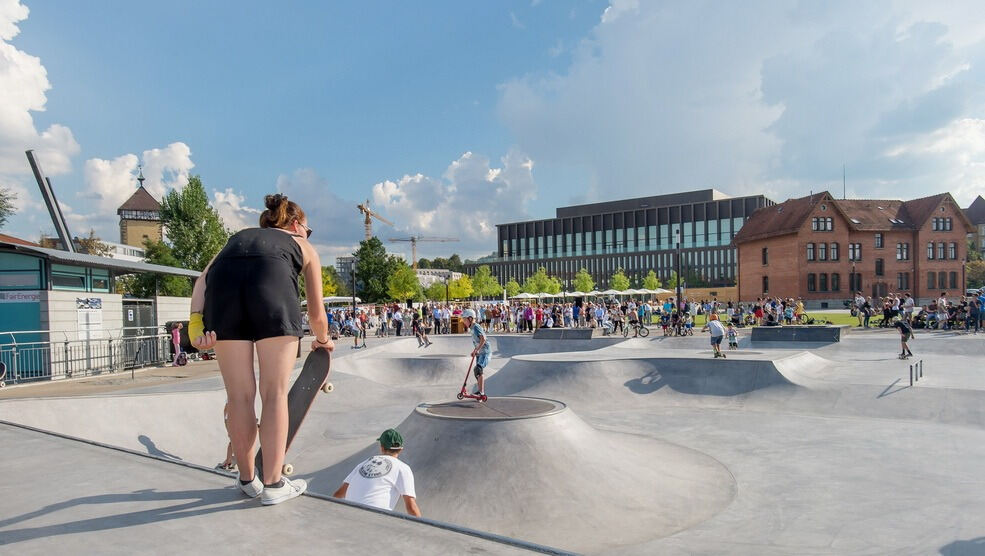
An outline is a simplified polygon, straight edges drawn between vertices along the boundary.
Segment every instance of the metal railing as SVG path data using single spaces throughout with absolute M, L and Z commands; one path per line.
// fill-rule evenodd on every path
M 171 360 L 170 345 L 170 335 L 156 327 L 144 327 L 139 329 L 121 329 L 105 338 L 90 338 L 70 340 L 67 334 L 61 332 L 61 338 L 52 339 L 50 331 L 25 331 L 0 333 L 0 359 L 7 368 L 6 382 L 19 383 L 105 374 L 164 363 Z M 28 335 L 33 336 L 46 335 L 50 338 L 46 340 L 24 339 Z

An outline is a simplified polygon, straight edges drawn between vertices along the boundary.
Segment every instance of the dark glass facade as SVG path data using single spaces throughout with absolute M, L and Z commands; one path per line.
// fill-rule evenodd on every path
M 710 189 L 695 191 L 559 208 L 555 218 L 497 225 L 497 254 L 466 266 L 466 271 L 471 275 L 479 265 L 487 264 L 502 284 L 512 278 L 521 283 L 541 267 L 545 267 L 548 273 L 559 277 L 567 289 L 578 270 L 585 268 L 592 276 L 598 289 L 607 289 L 609 279 L 621 267 L 635 285 L 652 269 L 661 280 L 666 280 L 676 268 L 677 236 L 680 232 L 681 267 L 683 276 L 700 277 L 702 281 L 714 286 L 734 284 L 736 280 L 736 252 L 731 240 L 750 214 L 758 208 L 776 204 L 763 196 L 731 197 Z

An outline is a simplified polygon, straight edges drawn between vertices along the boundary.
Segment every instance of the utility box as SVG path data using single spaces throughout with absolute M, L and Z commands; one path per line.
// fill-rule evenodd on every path
M 464 319 L 456 315 L 450 316 L 450 328 L 451 333 L 455 334 L 464 333 L 465 331 Z

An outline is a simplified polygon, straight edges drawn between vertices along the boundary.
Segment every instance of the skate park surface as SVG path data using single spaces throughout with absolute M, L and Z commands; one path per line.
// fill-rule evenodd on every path
M 68 547 L 80 552 L 122 553 L 181 550 L 220 553 L 284 550 L 301 553 L 511 553 L 531 550 L 604 554 L 985 554 L 985 481 L 980 472 L 985 453 L 985 337 L 948 332 L 920 332 L 911 345 L 918 357 L 898 360 L 898 334 L 891 330 L 852 331 L 834 344 L 741 342 L 727 359 L 712 359 L 707 335 L 664 339 L 656 328 L 647 339 L 538 340 L 514 335 L 491 335 L 493 358 L 486 374 L 487 405 L 454 399 L 470 363 L 471 340 L 465 336 L 437 336 L 425 350 L 412 337 L 374 341 L 363 351 L 339 344 L 330 376 L 336 390 L 318 397 L 287 457 L 313 495 L 267 509 L 239 494 L 230 477 L 208 469 L 225 456 L 222 380 L 215 376 L 80 396 L 24 398 L 25 385 L 0 391 L 1 466 L 0 552 L 48 553 Z M 369 510 L 326 500 L 358 462 L 377 451 L 376 436 L 390 426 L 402 431 L 407 446 L 400 458 L 413 468 L 424 521 Z M 911 388 L 909 366 L 922 359 L 924 375 Z

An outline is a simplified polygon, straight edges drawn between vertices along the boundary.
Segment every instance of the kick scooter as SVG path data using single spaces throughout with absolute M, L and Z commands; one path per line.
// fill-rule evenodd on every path
M 475 361 L 475 356 L 473 356 L 471 360 L 461 389 L 457 396 L 460 401 L 466 398 L 478 400 L 484 402 L 489 398 L 485 395 L 471 394 L 467 392 L 467 384 L 468 378 L 471 373 L 473 365 Z

